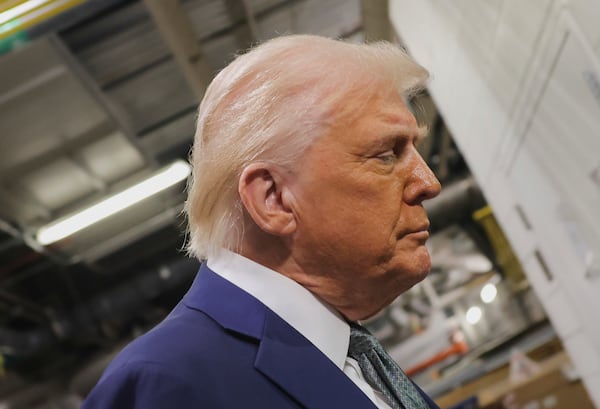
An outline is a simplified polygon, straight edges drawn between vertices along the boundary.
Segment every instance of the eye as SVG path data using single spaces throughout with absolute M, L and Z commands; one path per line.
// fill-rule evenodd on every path
M 376 158 L 382 162 L 386 164 L 396 163 L 400 158 L 405 150 L 406 146 L 409 142 L 404 138 L 399 138 L 395 143 L 393 147 L 377 155 Z
M 398 156 L 395 150 L 389 150 L 376 156 L 377 159 L 387 164 L 387 163 L 391 163 L 395 162 L 398 158 Z

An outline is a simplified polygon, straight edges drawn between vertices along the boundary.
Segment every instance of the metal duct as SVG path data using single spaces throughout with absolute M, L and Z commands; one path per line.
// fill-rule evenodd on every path
M 42 350 L 58 340 L 96 329 L 96 321 L 117 316 L 133 315 L 135 311 L 146 302 L 169 290 L 177 288 L 190 282 L 197 271 L 199 266 L 197 260 L 185 258 L 181 258 L 170 263 L 150 270 L 132 279 L 105 293 L 93 298 L 87 303 L 76 308 L 64 318 L 53 320 L 51 328 L 44 328 L 28 331 L 17 331 L 5 328 L 0 328 L 0 344 L 6 353 L 23 356 L 30 356 Z
M 53 380 L 48 382 L 33 384 L 14 393 L 7 397 L 0 398 L 0 408 L 5 409 L 25 409 L 35 407 L 46 402 L 47 402 L 49 396 L 57 395 L 62 390 L 62 385 L 58 382 Z
M 431 225 L 431 231 L 434 232 L 459 222 L 467 217 L 471 218 L 472 213 L 486 204 L 485 198 L 472 175 L 465 178 L 451 183 L 443 188 L 441 192 L 436 198 L 424 202 L 424 206 L 427 212 Z

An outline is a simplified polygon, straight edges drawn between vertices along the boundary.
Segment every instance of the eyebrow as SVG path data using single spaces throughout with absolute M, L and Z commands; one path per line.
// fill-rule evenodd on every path
M 416 146 L 422 143 L 424 139 L 428 136 L 429 132 L 429 126 L 425 125 L 418 126 L 418 127 L 416 132 L 407 132 L 403 131 L 391 133 L 377 141 L 376 144 L 382 146 L 388 145 L 396 142 L 402 139 L 412 139 L 412 143 Z
M 421 125 L 417 124 L 417 129 L 416 133 L 410 132 L 406 132 L 406 125 L 403 119 L 396 115 L 393 114 L 389 115 L 384 115 L 384 121 L 393 124 L 401 125 L 400 126 L 405 129 L 399 133 L 400 136 L 405 137 L 413 137 L 413 145 L 417 146 L 422 143 L 424 139 L 428 136 L 429 132 L 429 126 L 425 125 Z M 385 138 L 385 141 L 389 141 L 389 139 L 398 139 L 398 134 L 394 136 L 390 136 L 390 138 Z
M 429 127 L 426 125 L 419 125 L 418 128 L 417 133 L 414 138 L 414 144 L 417 146 L 423 142 L 425 140 L 429 133 Z

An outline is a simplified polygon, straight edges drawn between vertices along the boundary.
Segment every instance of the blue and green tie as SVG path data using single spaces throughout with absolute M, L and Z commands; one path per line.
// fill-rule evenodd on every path
M 365 379 L 372 387 L 383 394 L 390 406 L 394 409 L 429 409 L 429 405 L 425 401 L 420 393 L 412 382 L 393 359 L 389 356 L 377 339 L 365 328 L 355 323 L 350 323 L 351 331 L 348 355 L 357 361 Z

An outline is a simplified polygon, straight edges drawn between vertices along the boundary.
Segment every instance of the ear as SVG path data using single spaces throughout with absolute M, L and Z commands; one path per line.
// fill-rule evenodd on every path
M 248 213 L 259 228 L 270 234 L 281 236 L 292 234 L 296 229 L 296 218 L 287 199 L 289 197 L 284 179 L 277 168 L 266 163 L 256 162 L 245 167 L 239 179 L 238 190 L 241 199 Z

